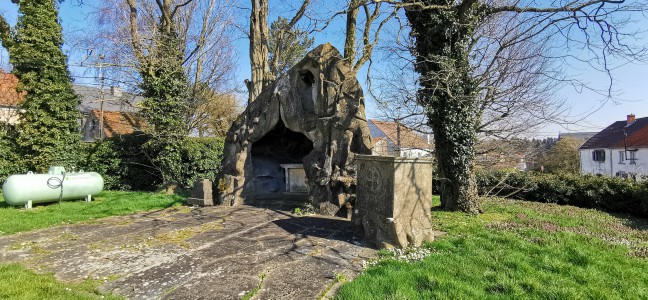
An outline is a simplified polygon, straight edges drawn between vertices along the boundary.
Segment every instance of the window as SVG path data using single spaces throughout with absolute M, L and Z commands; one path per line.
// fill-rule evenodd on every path
M 600 162 L 604 162 L 605 160 L 605 151 L 603 150 L 594 150 L 592 153 L 593 161 Z
M 628 151 L 628 159 L 630 162 L 630 164 L 636 164 L 636 151 Z
M 625 151 L 619 151 L 619 164 L 624 164 L 625 162 Z

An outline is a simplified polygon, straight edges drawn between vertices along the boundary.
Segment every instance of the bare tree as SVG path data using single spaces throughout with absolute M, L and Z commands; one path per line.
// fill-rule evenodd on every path
M 310 21 L 311 33 L 322 32 L 326 31 L 332 23 L 339 17 L 345 16 L 346 29 L 344 33 L 345 40 L 344 51 L 344 56 L 351 64 L 354 72 L 358 72 L 366 63 L 370 62 L 373 50 L 378 43 L 381 31 L 398 13 L 399 7 L 382 5 L 379 1 L 351 0 L 343 4 L 336 2 L 322 2 L 319 7 L 313 8 L 310 14 L 307 9 L 313 5 L 310 0 L 303 0 L 288 23 L 283 28 L 284 34 L 288 34 L 304 16 Z M 250 59 L 252 74 L 252 78 L 245 83 L 251 94 L 249 98 L 252 102 L 274 77 L 270 70 L 268 59 L 268 0 L 252 0 L 249 37 L 250 41 Z M 274 49 L 273 57 L 281 57 L 281 49 Z M 334 6 L 333 12 L 329 9 Z M 360 33 L 361 38 L 357 39 Z
M 507 154 L 511 148 L 509 143 L 493 142 L 492 139 L 508 139 L 531 134 L 540 126 L 550 122 L 559 121 L 565 110 L 564 99 L 556 96 L 557 89 L 563 85 L 565 76 L 548 55 L 551 51 L 546 43 L 533 43 L 529 41 L 510 43 L 510 38 L 520 31 L 508 18 L 495 17 L 489 19 L 478 27 L 472 39 L 476 41 L 471 58 L 473 76 L 477 79 L 479 92 L 477 99 L 479 103 L 480 122 L 477 129 L 479 143 L 485 143 L 477 151 L 481 158 Z M 408 37 L 411 28 L 404 26 L 399 28 L 388 37 L 389 41 L 379 47 L 383 59 L 391 62 L 387 68 L 375 71 L 369 91 L 378 104 L 381 118 L 394 121 L 426 134 L 431 133 L 425 108 L 417 101 L 417 91 L 420 86 L 419 77 L 414 70 L 414 59 L 409 54 L 414 41 Z M 506 149 L 491 146 L 507 144 Z M 491 161 L 480 161 L 481 166 Z
M 416 70 L 421 76 L 418 99 L 425 107 L 435 134 L 435 142 L 440 174 L 444 179 L 441 186 L 443 206 L 448 209 L 476 213 L 480 210 L 476 198 L 476 188 L 473 170 L 477 132 L 486 116 L 496 123 L 513 111 L 508 105 L 498 106 L 488 99 L 506 99 L 510 102 L 517 101 L 515 94 L 502 93 L 494 84 L 505 82 L 518 86 L 518 90 L 528 90 L 539 85 L 527 85 L 529 79 L 512 80 L 523 70 L 534 66 L 527 64 L 537 56 L 514 50 L 520 45 L 533 49 L 543 49 L 541 44 L 556 45 L 560 39 L 563 46 L 558 55 L 561 60 L 576 56 L 568 51 L 575 46 L 585 49 L 590 56 L 579 56 L 575 58 L 590 63 L 611 75 L 609 56 L 633 60 L 645 52 L 643 46 L 633 47 L 628 43 L 635 32 L 623 32 L 623 26 L 626 20 L 617 18 L 619 14 L 645 11 L 646 3 L 641 1 L 573 0 L 544 2 L 528 1 L 490 1 L 468 0 L 458 1 L 428 0 L 424 1 L 388 1 L 398 6 L 405 7 L 407 17 L 412 27 L 412 34 L 415 39 L 415 46 L 412 51 L 416 58 Z M 484 47 L 474 35 L 495 18 L 504 19 L 504 29 L 493 48 Z M 508 58 L 518 62 L 501 75 L 495 70 L 500 66 L 507 66 Z M 483 103 L 490 107 L 490 115 L 484 114 Z M 551 79 L 547 74 L 530 72 L 535 75 Z M 483 63 L 480 57 L 494 58 Z M 480 73 L 488 76 L 477 77 Z
M 190 119 L 190 127 L 195 129 L 191 132 L 196 134 L 200 137 L 208 136 L 225 137 L 226 132 L 241 112 L 242 108 L 239 104 L 235 94 L 222 94 L 215 91 L 204 84 L 197 95 L 199 105 L 195 109 Z
M 268 0 L 251 0 L 252 4 L 251 10 L 249 28 L 250 52 L 250 61 L 252 73 L 250 80 L 246 80 L 246 85 L 249 92 L 248 102 L 254 101 L 259 94 L 268 86 L 271 81 L 275 79 L 274 75 L 270 70 L 269 53 L 268 4 Z M 303 0 L 302 4 L 291 19 L 280 31 L 280 35 L 287 34 L 297 23 L 304 15 L 311 1 L 312 0 Z M 275 49 L 274 57 L 282 57 L 281 49 Z
M 185 119 L 189 131 L 194 130 L 192 119 L 205 98 L 200 96 L 205 86 L 221 94 L 231 93 L 234 89 L 233 81 L 235 73 L 235 53 L 233 49 L 233 25 L 232 3 L 228 0 L 213 0 L 197 1 L 109 0 L 103 2 L 94 13 L 96 30 L 80 38 L 80 42 L 72 46 L 78 51 L 85 51 L 94 55 L 85 55 L 89 59 L 76 64 L 92 67 L 96 65 L 90 60 L 96 54 L 100 54 L 105 58 L 101 61 L 106 68 L 106 80 L 112 85 L 121 85 L 133 90 L 139 90 L 142 79 L 139 71 L 143 61 L 151 62 L 160 59 L 153 54 L 160 41 L 156 36 L 160 30 L 167 30 L 171 28 L 168 24 L 161 28 L 156 26 L 159 20 L 168 18 L 179 41 L 179 48 L 182 53 L 181 61 L 188 87 L 185 97 L 187 112 Z M 137 12 L 133 19 L 133 11 Z

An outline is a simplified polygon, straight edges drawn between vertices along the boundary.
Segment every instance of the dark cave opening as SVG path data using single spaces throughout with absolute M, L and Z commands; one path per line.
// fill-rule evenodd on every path
M 303 174 L 303 158 L 313 150 L 313 143 L 303 134 L 289 130 L 280 119 L 278 124 L 269 132 L 263 137 L 252 144 L 251 151 L 255 200 L 263 198 L 271 198 L 283 195 L 287 193 L 304 195 L 308 192 L 307 185 L 305 190 L 304 188 L 306 181 L 305 174 Z M 287 184 L 287 175 L 291 178 Z

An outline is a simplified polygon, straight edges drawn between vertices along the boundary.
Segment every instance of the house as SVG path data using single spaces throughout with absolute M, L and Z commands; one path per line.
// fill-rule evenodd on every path
M 18 114 L 19 110 L 18 106 L 23 100 L 25 93 L 18 93 L 16 90 L 19 80 L 14 74 L 6 73 L 0 69 L 0 122 L 12 125 L 18 123 Z
M 102 112 L 99 110 L 91 110 L 82 130 L 83 136 L 83 141 L 91 142 L 100 139 L 114 137 L 120 135 L 126 135 L 141 131 L 147 126 L 145 121 L 134 112 L 108 111 L 103 111 L 103 124 L 100 123 Z
M 83 141 L 92 141 L 105 137 L 110 137 L 114 135 L 131 133 L 142 129 L 144 122 L 137 116 L 138 102 L 144 101 L 142 97 L 131 93 L 123 92 L 119 87 L 101 88 L 78 85 L 73 85 L 73 89 L 78 96 L 80 101 L 78 109 L 81 114 L 80 124 Z M 0 122 L 13 125 L 19 123 L 19 108 L 25 96 L 25 92 L 19 93 L 15 90 L 20 79 L 13 75 L 0 70 Z M 103 110 L 104 122 L 100 122 Z M 100 129 L 103 125 L 112 127 Z
M 374 155 L 407 157 L 413 158 L 420 157 L 428 157 L 432 155 L 433 151 L 433 146 L 422 137 L 406 126 L 394 122 L 390 122 L 375 120 L 368 120 L 368 124 L 374 146 L 372 153 Z
M 612 124 L 595 135 L 579 148 L 580 156 L 581 172 L 584 174 L 591 174 L 607 176 L 616 176 L 625 178 L 644 179 L 648 177 L 648 117 L 637 118 L 632 114 L 627 116 L 626 121 L 618 121 Z
M 115 135 L 127 134 L 142 130 L 145 126 L 145 122 L 136 114 L 139 110 L 138 105 L 143 99 L 143 97 L 130 93 L 124 92 L 118 87 L 112 87 L 105 89 L 87 86 L 74 85 L 73 89 L 80 99 L 80 103 L 78 108 L 82 116 L 80 122 L 83 141 L 90 142 L 107 137 L 111 137 Z M 104 123 L 100 122 L 103 110 Z

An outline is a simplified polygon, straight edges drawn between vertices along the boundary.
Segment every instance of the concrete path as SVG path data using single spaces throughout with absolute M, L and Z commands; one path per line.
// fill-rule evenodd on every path
M 332 295 L 337 286 L 336 277 L 352 278 L 361 270 L 363 261 L 375 255 L 375 251 L 365 246 L 353 233 L 348 220 L 315 216 L 296 216 L 280 210 L 247 206 L 198 208 L 178 207 L 157 211 L 103 219 L 78 224 L 40 230 L 0 238 L 0 262 L 19 262 L 38 272 L 53 272 L 59 280 L 74 281 L 90 278 L 101 281 L 103 290 L 132 299 L 238 299 L 254 293 L 253 299 L 316 299 Z

